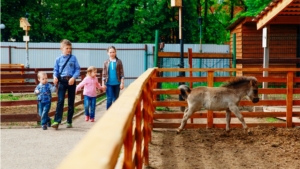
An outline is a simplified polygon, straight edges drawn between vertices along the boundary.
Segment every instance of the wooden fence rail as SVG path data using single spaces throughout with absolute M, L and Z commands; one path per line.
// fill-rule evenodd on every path
M 52 82 L 52 74 L 53 68 L 33 68 L 29 69 L 25 68 L 1 68 L 1 72 L 3 71 L 10 72 L 10 74 L 1 74 L 1 79 L 5 79 L 1 85 L 1 93 L 33 93 L 35 88 L 38 83 L 37 74 L 40 71 L 45 71 L 48 75 L 49 82 Z M 19 101 L 1 101 L 1 106 L 9 106 L 36 105 L 37 107 L 36 112 L 30 112 L 26 114 L 1 114 L 1 122 L 21 122 L 40 121 L 40 118 L 38 114 L 38 102 L 35 100 L 21 100 Z M 87 68 L 81 68 L 80 79 L 76 79 L 77 84 L 85 77 Z M 75 102 L 75 107 L 83 104 L 83 98 L 82 91 L 78 92 L 81 96 L 79 101 Z M 98 72 L 97 76 L 100 83 L 101 83 L 102 73 L 102 67 L 96 72 Z M 11 79 L 26 79 L 30 82 L 17 83 Z M 59 99 L 54 93 L 51 102 L 55 102 Z M 50 111 L 48 116 L 55 116 L 55 111 Z M 105 92 L 101 92 L 101 93 L 97 95 L 97 98 L 105 95 Z M 63 110 L 64 111 L 68 110 L 68 106 L 65 106 Z M 65 96 L 68 98 L 68 95 Z
M 259 94 L 282 94 L 287 99 L 269 100 L 261 100 L 255 104 L 250 101 L 241 101 L 239 106 L 286 106 L 286 112 L 242 112 L 243 117 L 255 117 L 259 118 L 264 117 L 286 117 L 286 123 L 255 123 L 251 124 L 247 123 L 248 127 L 252 127 L 262 125 L 266 126 L 289 127 L 300 125 L 300 123 L 291 121 L 293 117 L 300 117 L 300 111 L 293 111 L 293 106 L 300 106 L 300 96 L 297 100 L 293 99 L 293 95 L 300 94 L 300 87 L 297 85 L 300 81 L 300 77 L 296 77 L 296 72 L 300 72 L 300 69 L 294 68 L 270 68 L 266 69 L 258 68 L 248 68 L 246 69 L 180 69 L 187 72 L 192 71 L 200 71 L 207 72 L 208 76 L 206 77 L 156 77 L 152 78 L 153 83 L 170 82 L 207 82 L 208 86 L 212 87 L 215 82 L 226 82 L 230 77 L 214 77 L 214 72 L 219 71 L 226 71 L 231 72 L 236 71 L 259 72 L 265 71 L 286 73 L 286 77 L 257 77 L 259 83 L 270 82 L 280 83 L 284 84 L 285 88 L 267 88 L 258 90 Z M 224 128 L 226 124 L 217 124 L 213 123 L 213 118 L 225 118 L 225 112 L 213 112 L 209 110 L 205 112 L 202 111 L 194 114 L 190 119 L 206 118 L 207 123 L 194 123 L 192 121 L 186 125 L 186 128 L 195 128 L 206 127 L 210 128 L 214 127 L 219 128 Z M 163 114 L 156 112 L 153 118 L 160 121 L 162 120 L 165 122 L 154 122 L 153 128 L 176 128 L 180 126 L 180 119 L 182 119 L 183 113 L 181 112 L 175 112 Z M 153 105 L 156 107 L 172 107 L 187 106 L 186 101 L 166 101 L 154 100 Z M 155 96 L 165 94 L 171 95 L 174 94 L 179 94 L 179 91 L 175 89 L 159 89 L 155 88 L 151 90 Z M 173 71 L 179 71 L 179 69 L 168 69 L 160 68 L 162 69 L 157 69 L 158 72 Z M 177 123 L 170 123 L 167 119 L 178 119 Z M 231 124 L 232 127 L 242 127 L 241 123 Z M 231 117 L 235 117 L 233 113 Z
M 155 112 L 156 106 L 186 106 L 186 101 L 156 101 L 157 95 L 164 94 L 179 94 L 179 91 L 175 89 L 158 89 L 156 85 L 160 82 L 200 82 L 198 81 L 207 82 L 208 86 L 213 86 L 213 82 L 224 82 L 231 77 L 213 77 L 214 71 L 227 71 L 231 72 L 238 71 L 243 71 L 244 69 L 175 69 L 151 68 L 145 72 L 135 81 L 130 85 L 99 121 L 92 127 L 88 133 L 68 156 L 63 161 L 58 168 L 70 168 L 75 169 L 88 168 L 92 169 L 101 168 L 111 169 L 116 168 L 123 168 L 127 169 L 135 168 L 140 169 L 144 166 L 149 166 L 149 156 L 148 145 L 151 140 L 151 130 L 154 128 L 175 128 L 179 127 L 179 123 L 166 122 L 158 123 L 154 119 L 161 119 L 165 120 L 182 119 L 183 112 L 161 113 Z M 274 89 L 259 89 L 259 94 L 276 94 L 278 93 L 286 95 L 286 100 L 272 101 L 274 100 L 263 100 L 255 104 L 248 101 L 242 101 L 240 105 L 274 105 L 286 105 L 286 112 L 243 112 L 244 117 L 278 117 L 283 116 L 287 118 L 286 123 L 270 123 L 248 124 L 249 128 L 259 125 L 264 126 L 287 127 L 295 126 L 300 124 L 292 121 L 292 117 L 300 117 L 300 112 L 294 112 L 291 107 L 300 105 L 300 100 L 293 100 L 293 95 L 298 95 L 300 91 L 295 84 L 300 82 L 300 78 L 295 76 L 296 72 L 300 71 L 299 69 L 270 69 L 252 68 L 244 71 L 279 71 L 287 73 L 287 77 L 257 77 L 259 82 L 282 82 L 286 84 L 286 88 Z M 189 128 L 199 128 L 208 127 L 225 128 L 225 124 L 217 124 L 213 122 L 213 118 L 225 118 L 225 113 L 221 112 L 208 112 L 206 113 L 197 113 L 192 116 L 194 118 L 206 118 L 208 123 L 191 123 L 186 126 Z M 208 72 L 208 76 L 196 78 L 180 77 L 163 78 L 158 76 L 160 71 L 174 71 L 176 72 L 183 71 L 187 72 L 192 71 L 203 71 Z M 231 127 L 241 127 L 241 124 L 231 124 Z

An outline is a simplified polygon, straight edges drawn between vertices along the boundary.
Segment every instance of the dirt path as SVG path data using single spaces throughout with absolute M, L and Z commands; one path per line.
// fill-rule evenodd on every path
M 185 130 L 177 135 L 175 130 L 156 130 L 152 132 L 152 142 L 149 147 L 150 161 L 150 168 L 161 169 L 255 169 L 300 169 L 300 128 L 285 128 L 263 127 L 257 127 L 255 128 L 251 128 L 251 134 L 247 134 L 241 128 L 233 129 L 229 134 L 224 131 L 224 129 L 209 129 Z
M 84 122 L 84 116 L 82 115 L 74 119 L 73 124 L 73 128 L 69 129 L 66 128 L 66 125 L 60 125 L 58 130 L 54 130 L 50 128 L 44 131 L 40 128 L 32 128 L 20 129 L 20 127 L 17 129 L 1 129 L 1 169 L 31 169 L 35 168 L 52 169 L 56 168 L 59 164 L 76 145 L 83 137 L 87 132 L 95 123 L 89 122 Z M 95 118 L 96 122 L 102 117 L 106 110 L 106 102 L 104 102 L 96 107 L 96 114 Z

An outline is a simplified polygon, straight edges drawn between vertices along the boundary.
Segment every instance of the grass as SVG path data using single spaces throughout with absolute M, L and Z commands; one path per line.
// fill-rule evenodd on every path
M 272 117 L 268 117 L 267 116 L 266 121 L 270 123 L 274 122 L 278 122 L 279 120 L 276 118 Z
M 3 101 L 11 101 L 26 100 L 35 100 L 36 98 L 37 97 L 33 94 L 14 94 L 10 93 L 8 94 L 1 94 L 0 97 L 1 99 L 0 100 Z

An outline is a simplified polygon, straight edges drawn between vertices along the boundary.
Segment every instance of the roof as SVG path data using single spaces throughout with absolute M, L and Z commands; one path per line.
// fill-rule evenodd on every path
M 261 29 L 263 27 L 268 24 L 300 24 L 300 0 L 273 0 L 270 4 L 261 11 L 253 20 L 253 21 L 257 21 L 257 29 Z
M 232 30 L 233 29 L 240 24 L 244 24 L 250 22 L 252 22 L 255 24 L 254 20 L 253 22 L 252 20 L 253 17 L 241 17 L 238 19 L 226 28 L 228 30 Z

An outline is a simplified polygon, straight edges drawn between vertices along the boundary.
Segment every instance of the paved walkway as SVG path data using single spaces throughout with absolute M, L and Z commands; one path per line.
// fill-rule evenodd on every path
M 40 128 L 14 129 L 1 129 L 1 159 L 0 163 L 1 169 L 55 169 L 60 163 L 71 151 L 84 136 L 87 132 L 103 115 L 106 111 L 106 100 L 96 107 L 95 123 L 87 122 L 84 119 L 83 112 L 73 119 L 73 128 L 67 129 L 65 125 L 60 125 L 58 131 L 51 128 L 44 131 Z

